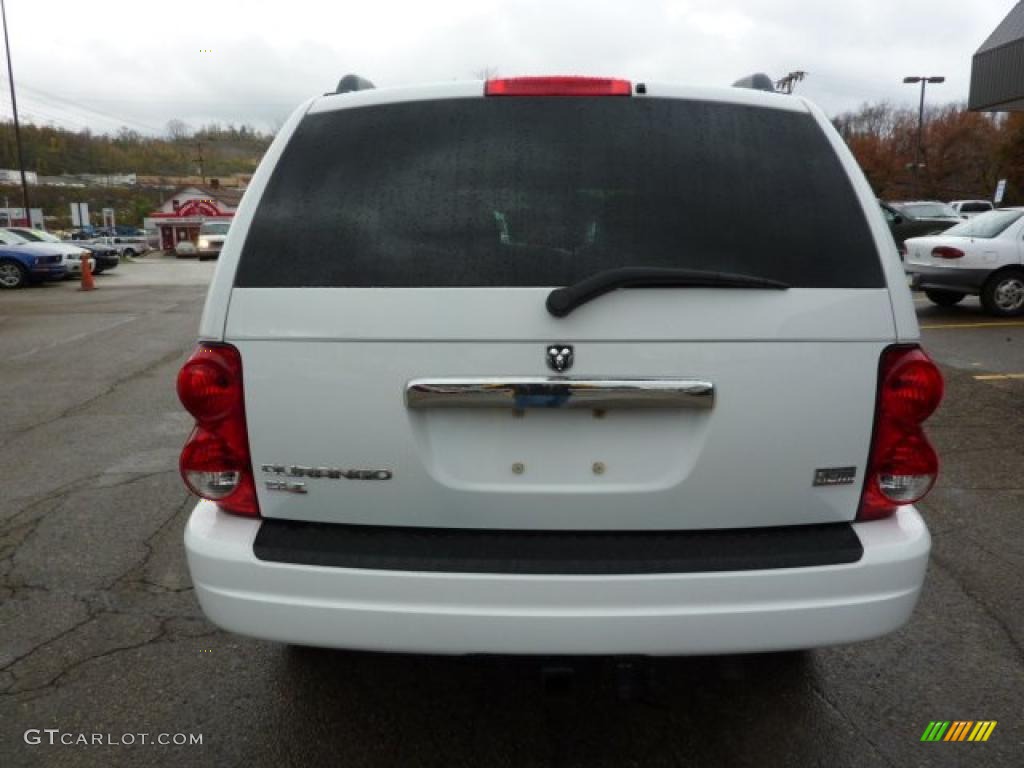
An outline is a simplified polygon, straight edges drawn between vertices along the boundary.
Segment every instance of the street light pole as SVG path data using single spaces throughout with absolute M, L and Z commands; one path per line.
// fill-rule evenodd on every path
M 13 72 L 7 27 L 5 5 L 4 0 L 0 0 L 0 13 L 2 17 L 5 47 L 11 94 L 13 121 L 21 182 L 26 221 L 27 225 L 31 227 L 30 201 L 24 165 L 23 154 L 14 83 Z
M 923 112 L 926 84 L 931 83 L 937 84 L 945 82 L 944 76 L 909 76 L 902 79 L 905 84 L 913 84 L 920 83 L 919 115 L 914 170 L 915 185 L 918 195 L 921 195 L 920 170 L 923 165 Z

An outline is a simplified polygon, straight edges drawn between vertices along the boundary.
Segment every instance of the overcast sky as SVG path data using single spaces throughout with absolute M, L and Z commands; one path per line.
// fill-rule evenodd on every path
M 634 80 L 672 80 L 701 85 L 727 85 L 744 74 L 762 70 L 775 78 L 798 68 L 810 73 L 797 90 L 834 114 L 880 98 L 916 105 L 917 89 L 900 83 L 904 74 L 946 75 L 946 84 L 929 87 L 929 102 L 967 100 L 971 55 L 1013 6 L 1012 0 L 856 0 L 840 4 L 825 0 L 625 0 L 421 0 L 417 2 L 300 0 L 213 0 L 157 3 L 138 0 L 6 0 L 20 111 L 30 121 L 111 132 L 123 124 L 145 133 L 163 132 L 169 119 L 179 118 L 194 126 L 215 120 L 272 128 L 307 96 L 333 89 L 341 74 L 357 72 L 381 86 L 469 78 L 488 67 L 502 74 L 575 74 L 619 76 Z M 3 77 L 1 114 L 10 116 L 10 94 Z

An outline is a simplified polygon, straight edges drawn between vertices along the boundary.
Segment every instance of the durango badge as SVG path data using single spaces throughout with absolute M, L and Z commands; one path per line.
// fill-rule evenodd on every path
M 290 477 L 298 477 L 336 479 L 369 480 L 389 480 L 394 475 L 390 470 L 382 469 L 349 469 L 330 467 L 316 467 L 274 464 L 262 464 L 261 471 L 265 473 Z

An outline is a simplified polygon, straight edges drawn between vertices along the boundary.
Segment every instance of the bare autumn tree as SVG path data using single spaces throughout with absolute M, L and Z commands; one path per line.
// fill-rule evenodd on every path
M 913 161 L 914 146 L 912 136 L 916 122 L 916 114 L 906 108 L 896 107 L 888 101 L 874 104 L 863 104 L 858 110 L 842 114 L 833 119 L 834 124 L 849 146 L 877 195 L 887 198 L 903 197 L 907 195 L 912 179 L 907 169 L 907 164 Z
M 932 110 L 929 114 L 926 127 L 925 154 L 926 165 L 924 178 L 927 196 L 942 199 L 970 197 L 989 197 L 994 190 L 1000 173 L 999 148 L 1000 144 L 999 125 L 990 116 L 966 110 L 966 104 L 952 104 Z
M 1013 152 L 1014 139 L 1008 135 L 1004 121 L 982 114 L 968 111 L 965 104 L 953 103 L 926 110 L 922 142 L 925 167 L 920 170 L 920 179 L 915 179 L 912 170 L 916 150 L 918 117 L 916 110 L 882 102 L 863 105 L 857 110 L 839 115 L 832 121 L 853 153 L 877 195 L 887 199 L 904 199 L 920 195 L 930 199 L 946 200 L 971 197 L 990 198 L 997 179 L 1010 172 L 1008 158 L 1015 155 L 1020 158 L 1020 178 L 1024 183 L 1024 120 L 1020 121 L 1019 140 L 1015 143 L 1021 152 Z
M 176 141 L 182 140 L 188 138 L 191 133 L 190 127 L 183 121 L 179 119 L 172 119 L 166 123 L 166 131 L 167 135 L 171 140 Z
M 1004 202 L 1008 204 L 1024 204 L 1024 112 L 1006 115 L 1000 126 L 997 155 L 999 167 L 998 177 L 1008 179 L 1007 190 Z

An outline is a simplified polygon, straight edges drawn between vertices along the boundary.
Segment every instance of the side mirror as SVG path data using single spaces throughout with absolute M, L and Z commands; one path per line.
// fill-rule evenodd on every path
M 897 224 L 902 224 L 904 222 L 904 218 L 902 215 L 898 214 L 894 214 L 893 219 L 893 223 L 899 225 Z

